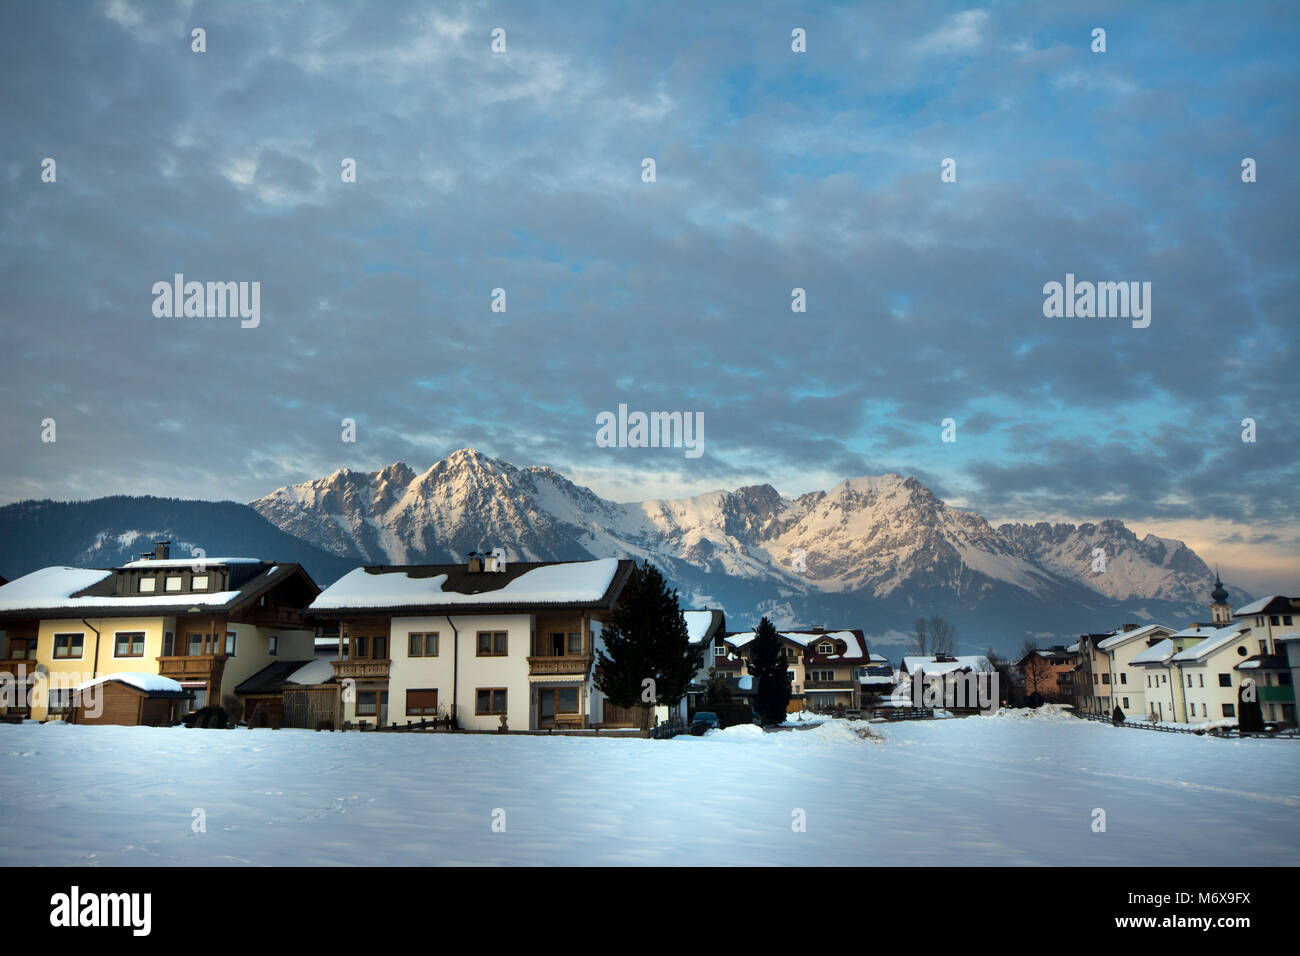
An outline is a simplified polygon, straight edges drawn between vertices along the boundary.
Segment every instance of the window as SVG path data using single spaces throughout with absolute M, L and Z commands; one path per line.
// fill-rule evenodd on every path
M 715 645 L 714 650 L 714 657 L 725 657 L 727 653 L 727 648 L 723 645 Z
M 179 576 L 168 576 L 165 581 L 165 590 L 168 592 L 181 592 L 183 579 Z
M 834 652 L 834 648 L 832 644 L 828 642 L 821 642 L 817 648 L 817 653 L 824 655 L 829 655 Z
M 18 660 L 33 659 L 36 657 L 36 650 L 37 640 L 34 638 L 29 639 L 21 638 L 10 639 L 10 648 L 9 653 L 10 659 Z
M 1146 684 L 1147 688 L 1152 686 L 1151 677 L 1149 674 L 1146 679 Z
M 477 657 L 507 656 L 507 632 L 477 632 Z
M 268 638 L 268 654 L 271 656 L 277 656 L 278 652 L 278 636 L 274 635 L 270 635 Z
M 377 716 L 378 691 L 358 691 L 356 698 L 356 714 L 358 717 L 363 716 Z
M 1127 684 L 1127 672 L 1121 672 L 1121 684 Z
M 354 659 L 359 658 L 369 658 L 369 638 L 364 636 L 352 637 L 352 656 Z
M 793 684 L 796 678 L 795 671 L 791 670 L 787 672 L 788 674 L 789 681 Z
M 406 700 L 405 713 L 409 716 L 420 716 L 437 715 L 437 689 L 407 689 L 406 694 Z
M 1284 615 L 1282 619 L 1283 619 L 1283 626 L 1291 626 L 1293 622 L 1292 615 Z
M 1225 703 L 1222 706 L 1222 716 L 1226 718 L 1235 716 L 1235 704 Z
M 1268 645 L 1266 640 L 1260 640 L 1259 643 L 1260 654 L 1268 654 Z
M 117 632 L 115 636 L 115 656 L 120 658 L 129 657 L 143 657 L 145 634 L 141 632 Z
M 1189 688 L 1192 687 L 1192 675 L 1188 673 L 1187 678 L 1187 685 Z
M 1219 687 L 1231 687 L 1231 675 L 1227 673 L 1221 673 L 1218 675 L 1219 681 Z
M 1130 706 L 1128 697 L 1124 697 L 1122 700 L 1122 707 L 1127 708 Z
M 1277 676 L 1278 684 L 1280 686 L 1288 686 L 1292 685 L 1292 675 L 1290 671 L 1279 672 Z
M 84 640 L 84 633 L 54 634 L 54 643 L 53 656 L 57 659 L 79 659 L 83 656 Z
M 140 593 L 154 593 L 156 590 L 156 577 L 142 577 L 138 583 L 138 589 Z
M 191 581 L 191 590 L 196 591 L 206 591 L 208 588 L 208 581 L 209 579 L 207 575 L 193 575 Z
M 1280 616 L 1274 615 L 1269 616 L 1269 624 L 1272 626 L 1278 626 L 1280 622 L 1279 617 Z
M 387 655 L 386 636 L 374 636 L 372 644 L 372 659 L 379 660 L 386 659 Z
M 202 655 L 205 641 L 205 635 L 201 633 L 188 633 L 188 652 L 189 656 L 198 656 Z
M 583 637 L 581 633 L 570 632 L 568 635 L 568 654 L 575 656 L 581 655 L 583 651 Z
M 503 688 L 492 688 L 490 689 L 477 689 L 476 696 L 476 715 L 490 715 L 507 713 L 507 690 Z
M 174 632 L 170 631 L 164 632 L 162 647 L 162 656 L 174 656 L 175 640 Z
M 1108 685 L 1112 682 L 1110 679 L 1111 675 L 1108 673 L 1102 673 L 1102 683 Z
M 49 714 L 58 714 L 65 713 L 72 703 L 73 689 L 69 688 L 53 688 L 48 691 L 48 700 L 47 709 Z
M 231 631 L 227 631 L 225 637 L 225 654 L 230 657 L 236 656 L 237 644 L 237 632 Z
M 1199 681 L 1199 687 L 1204 688 L 1204 674 L 1202 673 L 1198 675 Z
M 438 657 L 438 643 L 439 635 L 436 631 L 427 633 L 410 633 L 408 639 L 408 657 Z

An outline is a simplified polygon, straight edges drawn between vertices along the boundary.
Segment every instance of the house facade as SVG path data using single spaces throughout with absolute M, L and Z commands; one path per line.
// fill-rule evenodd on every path
M 1141 626 L 1129 624 L 1110 635 L 1092 643 L 1090 665 L 1094 682 L 1092 690 L 1100 714 L 1111 714 L 1117 705 L 1126 716 L 1131 714 L 1144 715 L 1147 711 L 1145 697 L 1145 670 L 1132 664 L 1133 658 L 1174 633 L 1173 629 L 1157 624 Z
M 339 626 L 338 654 L 331 663 L 339 686 L 341 719 L 346 723 L 383 726 L 441 716 L 453 716 L 462 729 L 523 730 L 582 728 L 593 725 L 592 672 L 595 645 L 602 623 L 607 622 L 633 569 L 632 561 L 616 559 L 574 562 L 499 562 L 490 556 L 472 555 L 467 564 L 367 567 L 354 570 L 323 591 L 304 613 L 319 624 Z
M 817 712 L 860 711 L 862 696 L 860 670 L 871 663 L 867 643 L 862 630 L 813 628 L 808 630 L 778 630 L 778 636 L 786 652 L 792 693 L 787 710 L 792 713 L 804 709 Z M 751 675 L 748 665 L 755 631 L 729 633 L 722 638 L 727 654 L 715 654 L 714 665 L 721 673 L 739 678 Z
M 221 702 L 237 684 L 282 656 L 309 655 L 314 635 L 299 613 L 320 591 L 302 567 L 251 558 L 170 559 L 167 541 L 143 558 L 112 569 L 43 568 L 0 587 L 0 623 L 6 635 L 0 652 L 0 674 L 12 690 L 5 708 L 39 720 L 60 719 L 71 705 L 76 685 L 115 673 L 157 674 L 175 680 L 187 695 L 185 707 L 196 709 Z

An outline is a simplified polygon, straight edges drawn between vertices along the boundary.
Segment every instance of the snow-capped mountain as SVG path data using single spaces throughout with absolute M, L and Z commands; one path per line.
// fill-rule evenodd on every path
M 1109 630 L 1132 618 L 1170 623 L 1205 618 L 1214 575 L 1202 560 L 1182 543 L 1149 535 L 1141 540 L 1118 520 L 1084 525 L 1006 524 L 996 528 L 974 513 L 949 507 L 915 479 L 891 474 L 849 479 L 826 491 L 785 498 L 767 484 L 685 498 L 613 503 L 546 467 L 521 468 L 464 448 L 419 474 L 400 462 L 372 474 L 345 470 L 275 491 L 250 505 L 282 530 L 340 556 L 370 564 L 462 561 L 468 551 L 503 547 L 513 560 L 537 560 L 621 556 L 650 559 L 666 571 L 688 604 L 724 607 L 730 624 L 750 625 L 764 612 L 780 623 L 863 627 L 877 636 L 907 630 L 916 615 L 942 613 L 957 622 L 965 647 L 1013 649 L 1029 634 L 1063 639 L 1083 631 Z M 1105 549 L 1105 571 L 1094 571 L 1094 550 Z

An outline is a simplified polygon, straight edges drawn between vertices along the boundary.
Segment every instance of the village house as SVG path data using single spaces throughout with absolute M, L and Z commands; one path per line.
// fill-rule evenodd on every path
M 1063 645 L 1058 645 L 1045 649 L 1037 649 L 1022 656 L 1014 665 L 1023 675 L 1025 695 L 1037 695 L 1044 701 L 1058 703 L 1073 703 L 1073 671 L 1076 664 L 1076 655 Z
M 818 712 L 860 711 L 862 698 L 859 670 L 869 662 L 867 643 L 862 631 L 857 629 L 827 630 L 821 626 L 806 630 L 781 630 L 777 632 L 787 657 L 792 694 L 787 710 L 793 714 L 802 709 Z M 756 632 L 748 631 L 724 635 L 725 654 L 715 654 L 714 665 L 720 672 L 733 673 L 738 678 L 752 676 L 748 668 L 749 655 Z
M 915 655 L 904 656 L 898 673 L 899 683 L 893 695 L 894 706 L 914 706 L 918 699 L 924 700 L 933 681 L 934 693 L 942 700 L 944 708 L 971 711 L 986 705 L 996 708 L 1002 701 L 992 697 L 985 699 L 983 695 L 993 694 L 994 686 L 992 679 L 997 671 L 985 655 L 954 656 L 943 653 L 929 656 Z M 1002 688 L 998 688 L 1000 699 Z
M 1098 714 L 1110 715 L 1117 705 L 1126 716 L 1131 713 L 1141 715 L 1146 713 L 1145 694 L 1145 670 L 1132 667 L 1132 658 L 1174 633 L 1172 629 L 1158 624 L 1142 626 L 1127 624 L 1110 635 L 1090 643 L 1090 667 L 1093 679 L 1092 696 L 1096 702 Z
M 141 559 L 110 569 L 51 567 L 32 572 L 0 587 L 0 622 L 6 634 L 0 651 L 0 674 L 13 685 L 6 709 L 38 720 L 59 719 L 72 704 L 75 687 L 89 680 L 120 673 L 157 675 L 175 680 L 186 694 L 185 709 L 221 703 L 239 683 L 278 658 L 310 656 L 313 634 L 298 612 L 320 592 L 300 565 L 247 558 L 171 559 L 168 542 L 161 542 Z
M 567 562 L 511 562 L 503 567 L 494 556 L 475 553 L 463 564 L 364 567 L 353 570 L 323 591 L 304 613 L 319 624 L 339 626 L 338 652 L 331 664 L 338 682 L 343 723 L 382 726 L 448 715 L 464 730 L 589 728 L 593 722 L 592 666 L 601 625 L 607 622 L 634 567 L 631 560 L 613 559 Z

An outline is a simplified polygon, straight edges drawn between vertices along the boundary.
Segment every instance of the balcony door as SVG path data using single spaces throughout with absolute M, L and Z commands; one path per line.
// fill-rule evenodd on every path
M 556 716 L 576 716 L 579 711 L 579 692 L 576 686 L 569 687 L 544 687 L 538 689 L 538 729 L 547 729 L 555 726 Z

